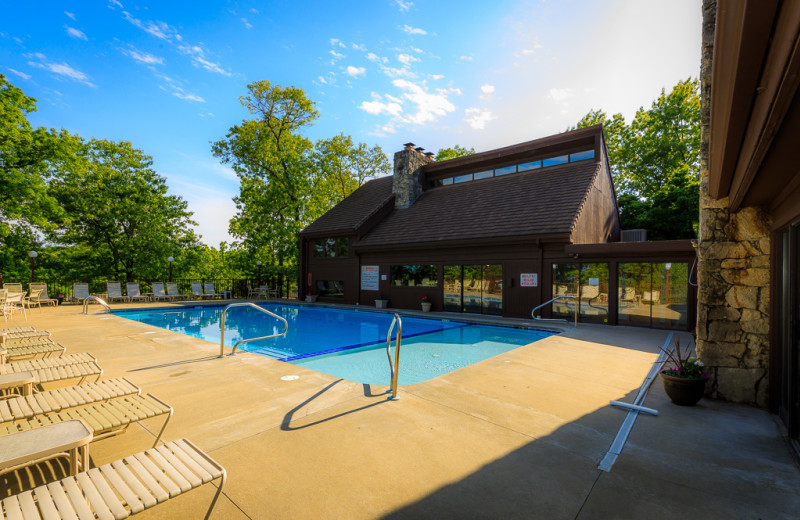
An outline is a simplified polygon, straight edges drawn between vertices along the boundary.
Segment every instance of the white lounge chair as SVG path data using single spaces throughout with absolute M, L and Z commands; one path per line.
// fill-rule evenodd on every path
M 217 299 L 221 298 L 221 294 L 216 293 L 215 288 L 213 283 L 204 283 L 204 295 L 209 298 L 213 299 Z
M 91 296 L 89 293 L 89 283 L 73 283 L 73 295 L 71 299 L 72 301 L 76 301 L 81 304 L 83 301 Z
M 13 313 L 21 310 L 27 322 L 27 316 L 24 297 L 26 293 L 22 292 L 13 293 L 11 292 L 6 292 L 5 298 L 3 303 L 4 315 L 7 313 L 13 318 Z
M 192 295 L 185 294 L 181 294 L 176 283 L 166 283 L 166 289 L 167 295 L 171 296 L 172 298 L 177 300 L 190 299 Z
M 208 519 L 220 495 L 226 480 L 226 470 L 188 440 L 180 439 L 146 451 L 62 479 L 3 499 L 0 508 L 8 518 L 42 519 L 56 518 L 111 518 L 122 519 L 145 510 L 190 490 L 219 479 L 219 485 L 205 518 Z M 23 436 L 41 435 L 41 432 L 24 432 Z M 69 512 L 67 516 L 62 517 L 57 510 Z M 73 449 L 73 445 L 68 445 L 63 449 Z M 65 427 L 56 424 L 52 429 Z M 81 428 L 80 423 L 71 423 Z M 21 444 L 28 444 L 20 439 Z
M 66 348 L 46 337 L 21 340 L 0 344 L 0 363 L 4 362 L 36 357 L 40 356 L 45 357 L 49 357 L 56 354 L 61 355 L 65 352 Z
M 201 299 L 204 299 L 208 297 L 203 291 L 202 285 L 199 283 L 192 283 L 191 286 L 192 292 L 194 297 Z
M 173 297 L 168 295 L 165 293 L 164 284 L 161 282 L 152 282 L 153 296 L 154 300 L 173 300 Z
M 148 301 L 149 297 L 141 294 L 140 291 L 139 283 L 135 282 L 126 282 L 126 289 L 129 300 L 144 301 Z
M 109 281 L 107 284 L 107 294 L 109 303 L 118 300 L 125 302 L 129 301 L 129 297 L 122 295 L 121 290 L 121 282 L 113 282 Z
M 50 298 L 47 291 L 47 283 L 30 282 L 29 287 L 30 291 L 39 290 L 40 292 L 37 301 L 41 304 L 45 304 L 50 305 L 57 306 L 59 302 L 58 299 Z
M 103 372 L 102 368 L 97 364 L 97 360 L 89 353 L 75 353 L 60 356 L 11 362 L 0 364 L 0 389 L 14 388 L 3 376 L 13 379 L 13 375 L 25 372 L 31 372 L 34 376 L 34 384 L 38 386 L 44 383 L 60 382 L 72 379 L 79 379 L 78 385 L 90 377 L 95 376 L 95 381 L 99 380 Z

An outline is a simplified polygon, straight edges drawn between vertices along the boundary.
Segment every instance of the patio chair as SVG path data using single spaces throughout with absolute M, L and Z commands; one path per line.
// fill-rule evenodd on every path
M 260 288 L 257 288 L 253 289 L 251 285 L 247 283 L 247 291 L 248 289 L 247 299 L 256 298 L 260 297 Z
M 180 439 L 149 450 L 93 468 L 45 485 L 3 499 L 0 508 L 8 518 L 61 518 L 59 511 L 69 511 L 63 518 L 124 518 L 151 508 L 178 495 L 219 479 L 219 485 L 205 517 L 208 519 L 220 495 L 226 480 L 226 470 L 187 439 Z M 16 435 L 29 437 L 38 433 L 26 433 Z M 53 429 L 63 427 L 57 424 Z
M 47 291 L 47 283 L 30 282 L 29 287 L 30 291 L 39 290 L 40 292 L 37 301 L 41 304 L 45 304 L 50 305 L 57 306 L 59 302 L 58 299 L 50 298 Z
M 129 301 L 128 297 L 121 294 L 121 282 L 116 282 L 110 281 L 106 283 L 107 289 L 108 303 L 118 300 L 125 302 Z
M 13 313 L 20 310 L 22 311 L 26 321 L 27 321 L 27 316 L 24 298 L 25 292 L 14 293 L 10 292 L 6 292 L 5 298 L 3 303 L 4 315 L 8 314 L 13 318 Z
M 94 381 L 98 381 L 103 372 L 96 360 L 90 353 L 76 353 L 54 357 L 24 360 L 0 364 L 0 382 L 4 381 L 3 377 L 30 371 L 34 377 L 33 383 L 41 390 L 44 383 L 62 382 L 73 379 L 79 379 L 78 385 L 92 376 L 96 376 Z M 0 389 L 4 385 L 0 384 Z
M 0 310 L 2 311 L 4 322 L 8 322 L 8 318 L 13 318 L 13 313 L 11 309 L 6 305 L 7 289 L 0 289 Z
M 199 283 L 192 283 L 191 286 L 193 296 L 200 299 L 204 299 L 210 297 L 204 293 L 203 290 L 202 285 Z
M 82 407 L 63 410 L 57 413 L 43 414 L 37 414 L 27 419 L 18 420 L 9 425 L 0 426 L 0 437 L 57 423 L 80 419 L 84 421 L 91 431 L 93 436 L 93 442 L 124 433 L 130 425 L 148 419 L 163 416 L 167 416 L 155 440 L 153 447 L 157 445 L 173 413 L 173 408 L 151 394 L 143 395 L 135 394 L 111 399 L 104 402 L 87 405 Z
M 0 363 L 8 361 L 14 361 L 27 358 L 33 358 L 38 356 L 49 357 L 56 354 L 61 355 L 66 351 L 65 347 L 57 343 L 46 337 L 41 337 L 11 342 L 0 347 Z
M 126 282 L 126 289 L 129 300 L 144 301 L 148 301 L 149 297 L 140 293 L 140 288 L 138 282 Z
M 174 298 L 170 296 L 165 293 L 164 284 L 161 282 L 152 282 L 153 296 L 154 300 L 173 300 Z
M 29 419 L 37 415 L 55 413 L 71 408 L 104 402 L 115 398 L 141 394 L 141 389 L 126 378 L 115 378 L 106 380 L 39 392 L 26 395 L 18 395 L 0 401 L 0 423 L 11 422 Z M 31 372 L 23 373 L 32 376 Z
M 15 328 L 8 328 L 0 329 L 0 345 L 3 345 L 27 339 L 50 337 L 51 333 L 47 331 L 37 330 L 33 327 L 17 327 Z
M 4 283 L 3 288 L 7 290 L 8 293 L 19 293 L 24 292 L 23 288 L 21 283 Z
M 166 283 L 166 290 L 167 294 L 177 300 L 186 299 L 190 299 L 192 295 L 185 294 L 181 294 L 176 283 Z
M 89 283 L 73 283 L 73 296 L 71 297 L 71 301 L 83 303 L 83 301 L 91 296 L 89 293 Z
M 204 283 L 204 294 L 208 297 L 212 299 L 220 299 L 223 295 L 216 293 L 215 288 L 213 283 Z

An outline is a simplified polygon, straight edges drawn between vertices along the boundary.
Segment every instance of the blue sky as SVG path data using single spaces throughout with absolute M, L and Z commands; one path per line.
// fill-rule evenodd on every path
M 38 111 L 29 117 L 34 125 L 65 129 L 82 136 L 129 141 L 153 157 L 155 170 L 167 178 L 171 191 L 187 200 L 205 243 L 215 246 L 230 239 L 226 226 L 235 209 L 231 198 L 239 192 L 235 175 L 212 156 L 209 144 L 247 116 L 238 100 L 250 82 L 265 79 L 275 84 L 302 87 L 318 108 L 321 117 L 306 134 L 314 140 L 342 132 L 371 146 L 378 143 L 389 157 L 409 140 L 431 151 L 457 144 L 483 151 L 557 133 L 574 124 L 592 108 L 625 115 L 629 121 L 640 106 L 648 106 L 664 87 L 668 89 L 682 79 L 699 76 L 701 15 L 700 0 L 473 1 L 375 0 L 363 2 L 241 2 L 112 0 L 6 2 L 0 22 L 0 74 L 38 100 Z

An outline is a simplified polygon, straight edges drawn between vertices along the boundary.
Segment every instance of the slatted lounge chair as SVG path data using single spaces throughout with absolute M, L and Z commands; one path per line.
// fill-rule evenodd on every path
M 26 321 L 27 321 L 27 316 L 24 297 L 26 293 L 24 292 L 7 292 L 3 304 L 5 314 L 6 312 L 10 314 L 13 319 L 13 312 L 21 310 Z
M 190 299 L 192 295 L 186 294 L 181 294 L 178 288 L 177 283 L 166 283 L 166 289 L 167 295 L 171 296 L 174 299 L 179 300 L 186 299 Z
M 129 301 L 129 298 L 121 294 L 121 286 L 120 282 L 107 282 L 107 294 L 109 303 L 118 300 L 124 302 Z
M 17 293 L 24 292 L 23 288 L 21 283 L 5 283 L 2 288 L 6 289 L 9 293 Z
M 26 308 L 30 309 L 35 306 L 41 309 L 41 302 L 39 301 L 39 297 L 41 290 L 30 289 L 27 296 L 24 297 L 23 304 Z
M 70 299 L 75 302 L 82 303 L 83 301 L 91 296 L 89 292 L 89 283 L 73 283 L 73 295 Z
M 128 297 L 131 300 L 143 301 L 147 301 L 150 299 L 146 296 L 141 294 L 140 291 L 139 283 L 135 282 L 129 282 L 125 284 Z
M 31 291 L 37 290 L 41 291 L 37 299 L 40 304 L 44 304 L 56 306 L 58 305 L 58 299 L 50 298 L 47 291 L 47 283 L 40 283 L 32 282 L 28 285 Z
M 38 415 L 56 413 L 66 409 L 94 404 L 125 396 L 141 394 L 141 389 L 126 378 L 115 378 L 106 380 L 12 397 L 4 400 L 0 400 L 0 423 L 10 422 L 29 419 Z
M 213 283 L 205 283 L 204 286 L 204 293 L 206 297 L 213 299 L 217 299 L 221 298 L 221 294 L 216 293 Z
M 202 299 L 208 298 L 208 294 L 207 296 L 203 291 L 202 286 L 200 283 L 192 283 L 191 286 L 193 296 Z
M 52 341 L 50 338 L 43 337 L 11 342 L 0 347 L 0 363 L 4 363 L 8 361 L 13 361 L 30 357 L 48 357 L 56 355 L 62 355 L 66 349 L 61 345 Z
M 96 376 L 94 381 L 98 381 L 103 371 L 97 363 L 96 358 L 87 353 L 75 353 L 56 357 L 25 360 L 0 364 L 0 376 L 24 372 L 29 372 L 33 373 L 37 387 L 44 383 L 50 383 L 78 378 L 79 384 L 90 377 Z
M 161 282 L 153 282 L 152 284 L 153 294 L 153 298 L 158 301 L 159 300 L 173 300 L 173 297 L 168 295 L 165 293 L 164 284 Z
M 143 395 L 136 394 L 116 398 L 82 407 L 63 410 L 57 413 L 45 414 L 39 414 L 27 419 L 17 420 L 13 424 L 0 426 L 0 436 L 7 435 L 66 421 L 79 419 L 84 421 L 93 433 L 93 442 L 124 433 L 131 424 L 148 419 L 167 415 L 152 447 L 157 445 L 173 413 L 173 408 L 151 394 Z
M 150 508 L 169 499 L 218 479 L 219 485 L 205 518 L 208 519 L 220 495 L 226 479 L 226 470 L 187 439 L 180 439 L 166 444 L 63 479 L 4 499 L 0 504 L 8 518 L 42 519 L 57 518 L 77 518 L 81 519 L 108 518 L 122 519 Z
M 5 345 L 29 339 L 42 338 L 49 338 L 52 334 L 47 331 L 12 329 L 0 329 L 0 345 Z

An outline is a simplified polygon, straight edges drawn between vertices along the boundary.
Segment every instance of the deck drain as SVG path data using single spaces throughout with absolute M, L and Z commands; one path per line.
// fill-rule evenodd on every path
M 288 375 L 281 377 L 281 380 L 288 381 L 295 380 L 299 379 L 299 376 L 295 375 Z

